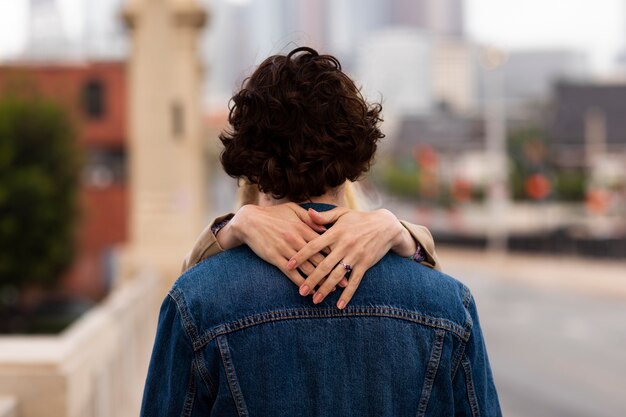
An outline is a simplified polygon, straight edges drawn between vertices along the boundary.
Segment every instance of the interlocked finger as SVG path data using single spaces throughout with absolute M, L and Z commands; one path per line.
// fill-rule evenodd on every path
M 305 277 L 307 277 L 311 274 L 312 274 L 315 269 L 315 265 L 308 261 L 304 263 L 298 268 L 302 273 L 303 273 Z
M 351 272 L 347 287 L 344 289 L 337 304 L 338 309 L 343 309 L 350 301 L 359 285 L 366 270 L 363 268 L 356 265 Z
M 325 281 L 319 288 L 315 293 L 313 299 L 314 303 L 318 303 L 322 302 L 327 295 L 336 287 L 343 278 L 351 272 L 352 268 L 351 264 L 345 260 L 339 262 Z
M 315 269 L 308 277 L 300 288 L 300 294 L 304 295 L 308 294 L 310 290 L 314 289 L 321 281 L 324 278 L 332 271 L 341 259 L 342 254 L 339 254 L 335 252 L 331 252 Z

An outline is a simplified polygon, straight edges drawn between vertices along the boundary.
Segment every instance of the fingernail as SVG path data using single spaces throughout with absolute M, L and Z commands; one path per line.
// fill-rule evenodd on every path
M 311 208 L 309 208 L 309 210 L 316 214 L 319 214 L 315 209 Z
M 297 262 L 294 258 L 290 259 L 287 265 L 287 269 L 294 269 L 296 265 Z
M 313 302 L 316 304 L 321 302 L 323 298 L 323 294 L 319 293 L 316 293 L 313 298 Z
M 348 280 L 346 278 L 342 278 L 342 279 L 339 284 L 342 287 L 346 287 L 348 284 Z
M 339 309 L 343 309 L 345 307 L 346 303 L 343 299 L 340 299 L 337 304 L 337 306 Z
M 310 288 L 308 285 L 304 285 L 300 287 L 299 292 L 300 295 L 305 296 L 309 294 Z

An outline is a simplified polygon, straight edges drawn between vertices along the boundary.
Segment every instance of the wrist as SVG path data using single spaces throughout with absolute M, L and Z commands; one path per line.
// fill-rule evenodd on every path
M 413 237 L 410 233 L 393 213 L 385 209 L 380 210 L 386 215 L 390 222 L 388 229 L 393 231 L 391 234 L 390 249 L 399 256 L 406 257 L 414 255 L 417 249 L 417 245 Z
M 245 238 L 244 233 L 246 229 L 245 226 L 249 212 L 252 206 L 248 205 L 245 205 L 240 208 L 225 226 L 217 233 L 216 238 L 219 245 L 225 250 L 239 246 L 245 242 Z
M 232 220 L 217 232 L 216 238 L 217 242 L 222 249 L 225 250 L 231 249 L 242 244 L 237 236 L 236 229 Z
M 405 257 L 413 256 L 417 249 L 417 245 L 415 241 L 410 233 L 405 227 L 400 224 L 402 230 L 397 235 L 396 239 L 392 244 L 392 249 L 396 254 L 400 256 Z

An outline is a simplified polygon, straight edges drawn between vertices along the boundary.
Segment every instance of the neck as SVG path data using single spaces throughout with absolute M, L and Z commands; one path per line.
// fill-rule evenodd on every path
M 331 204 L 337 206 L 347 207 L 345 199 L 344 185 L 331 190 L 321 196 L 313 197 L 306 201 L 301 201 L 296 203 L 303 203 L 307 202 Z M 280 199 L 274 199 L 271 195 L 260 193 L 259 198 L 259 206 L 271 206 L 290 202 L 290 200 L 286 198 Z

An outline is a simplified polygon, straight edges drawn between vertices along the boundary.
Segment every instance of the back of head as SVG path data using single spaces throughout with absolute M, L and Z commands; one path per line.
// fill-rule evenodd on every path
M 300 47 L 285 55 L 273 55 L 263 61 L 250 77 L 245 80 L 241 89 L 232 97 L 229 118 L 231 128 L 220 135 L 224 148 L 220 158 L 225 172 L 232 177 L 245 179 L 248 183 L 258 186 L 259 190 L 276 198 L 299 202 L 322 195 L 348 181 L 356 181 L 369 169 L 379 140 L 384 136 L 379 128 L 381 105 L 368 104 L 353 81 L 342 70 L 339 61 L 331 55 L 321 55 L 311 48 Z

